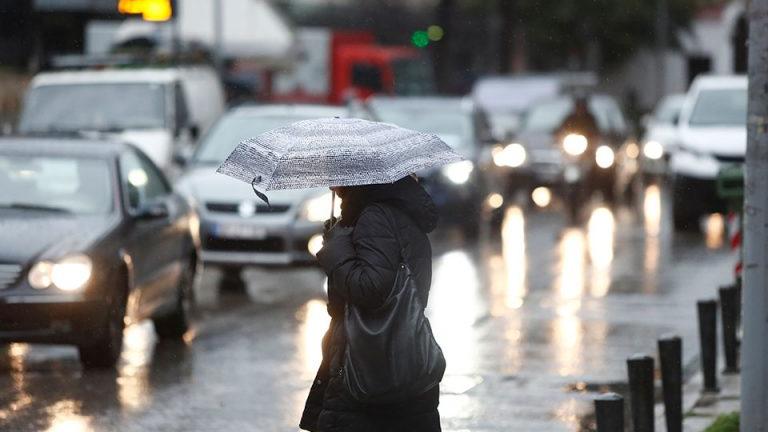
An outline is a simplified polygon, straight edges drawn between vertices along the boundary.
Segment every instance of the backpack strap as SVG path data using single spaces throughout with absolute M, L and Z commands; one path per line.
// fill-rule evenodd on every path
M 394 233 L 395 239 L 399 247 L 401 263 L 407 264 L 406 257 L 405 249 L 400 237 L 399 230 L 397 224 L 397 218 L 394 213 L 390 206 L 383 203 L 375 203 L 371 205 L 379 208 L 387 215 L 390 226 Z

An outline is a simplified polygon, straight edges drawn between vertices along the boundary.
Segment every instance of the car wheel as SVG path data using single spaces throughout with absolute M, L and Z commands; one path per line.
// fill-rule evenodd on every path
M 606 204 L 613 205 L 617 203 L 617 199 L 618 193 L 617 195 L 616 188 L 615 180 L 612 175 L 609 180 L 604 183 L 602 187 L 602 193 Z
M 232 293 L 244 293 L 246 290 L 246 285 L 242 277 L 242 267 L 224 267 L 222 270 L 222 276 L 219 285 L 220 291 L 224 291 Z
M 566 209 L 567 221 L 569 225 L 576 225 L 580 222 L 580 218 L 582 207 L 582 199 L 583 201 L 581 190 L 579 185 L 572 185 L 566 188 L 564 198 L 564 202 Z
M 469 209 L 464 220 L 459 225 L 462 231 L 464 237 L 468 240 L 473 241 L 479 238 L 483 216 L 482 213 L 482 203 L 472 202 L 474 203 L 468 203 Z
M 504 219 L 505 215 L 505 207 L 503 206 L 496 209 L 491 210 L 489 221 L 491 229 L 494 233 L 499 230 L 500 230 L 503 224 Z
M 119 298 L 113 300 L 108 312 L 107 321 L 100 337 L 94 341 L 84 344 L 78 346 L 80 361 L 85 368 L 111 368 L 115 366 L 120 357 L 122 351 L 123 333 L 125 326 L 125 319 L 126 303 L 125 298 Z
M 182 275 L 177 290 L 177 296 L 175 308 L 170 314 L 158 317 L 153 320 L 156 332 L 159 338 L 164 339 L 179 339 L 186 333 L 189 328 L 194 302 L 194 282 L 195 276 L 193 266 L 189 266 Z
M 673 186 L 672 211 L 674 229 L 679 232 L 694 231 L 700 229 L 698 224 L 701 213 L 692 202 L 687 202 L 684 198 L 686 191 L 681 190 L 678 186 Z

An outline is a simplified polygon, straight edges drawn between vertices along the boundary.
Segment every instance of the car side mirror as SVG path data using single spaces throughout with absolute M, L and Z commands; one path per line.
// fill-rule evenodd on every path
M 137 215 L 137 219 L 144 220 L 150 220 L 161 219 L 166 218 L 170 216 L 170 212 L 168 207 L 166 203 L 162 201 L 154 201 L 143 206 L 139 211 Z
M 191 124 L 190 126 L 189 124 L 189 129 L 190 137 L 191 137 L 193 141 L 197 141 L 199 137 L 200 133 L 200 129 L 198 125 L 196 124 Z
M 173 154 L 173 160 L 178 166 L 183 167 L 187 165 L 191 161 L 194 151 L 190 146 L 184 146 L 176 149 Z

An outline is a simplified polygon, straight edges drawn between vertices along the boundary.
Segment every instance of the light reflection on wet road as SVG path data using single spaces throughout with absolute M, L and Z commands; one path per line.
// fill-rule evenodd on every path
M 715 215 L 704 221 L 702 234 L 673 235 L 664 191 L 656 186 L 647 187 L 637 211 L 594 206 L 582 226 L 567 227 L 557 212 L 533 212 L 516 207 L 508 208 L 500 233 L 484 235 L 477 246 L 467 246 L 455 235 L 434 235 L 434 283 L 428 314 L 449 363 L 442 389 L 441 412 L 445 431 L 533 431 L 580 430 L 591 407 L 589 390 L 624 380 L 624 358 L 638 351 L 653 353 L 656 337 L 671 330 L 684 336 L 686 360 L 696 352 L 695 299 L 714 295 L 718 284 L 729 282 L 732 256 L 723 246 L 724 219 Z M 11 344 L 0 356 L 0 430 L 73 432 L 102 431 L 205 431 L 214 430 L 295 431 L 306 393 L 320 359 L 320 340 L 329 321 L 322 298 L 323 277 L 314 267 L 294 270 L 256 270 L 249 272 L 248 295 L 216 293 L 216 272 L 207 272 L 199 297 L 204 304 L 203 317 L 183 343 L 157 345 L 150 323 L 139 323 L 126 330 L 123 358 L 117 371 L 81 372 L 74 348 Z

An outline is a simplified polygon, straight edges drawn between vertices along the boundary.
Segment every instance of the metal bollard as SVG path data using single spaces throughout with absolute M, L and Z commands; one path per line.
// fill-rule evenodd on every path
M 697 302 L 700 341 L 702 369 L 704 380 L 704 392 L 718 392 L 719 390 L 717 383 L 717 333 L 716 329 L 717 319 L 717 304 L 715 300 L 703 300 Z
M 661 372 L 663 395 L 667 432 L 682 432 L 683 419 L 682 412 L 682 388 L 683 380 L 682 357 L 682 341 L 680 337 L 675 335 L 664 335 L 658 341 L 658 346 Z
M 723 343 L 725 362 L 725 368 L 723 372 L 727 374 L 738 373 L 739 369 L 738 362 L 738 344 L 737 340 L 738 318 L 738 289 L 734 286 L 728 286 L 719 288 L 719 293 L 722 323 Z
M 627 359 L 631 411 L 633 427 L 633 432 L 654 432 L 654 361 L 652 357 L 641 354 L 637 354 Z
M 594 399 L 597 432 L 624 432 L 624 400 L 621 395 L 614 393 L 604 393 Z

